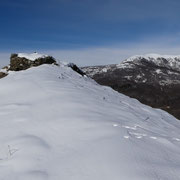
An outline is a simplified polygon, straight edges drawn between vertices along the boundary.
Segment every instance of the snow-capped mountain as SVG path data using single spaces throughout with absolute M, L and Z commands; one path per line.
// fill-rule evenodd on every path
M 180 72 L 180 54 L 179 56 L 167 55 L 150 54 L 146 54 L 148 55 L 139 55 L 133 56 L 129 58 L 126 60 L 121 64 L 118 66 L 122 67 L 120 66 L 123 64 L 125 65 L 126 68 L 126 65 L 125 64 L 127 64 L 127 65 L 131 62 L 135 64 L 139 64 L 139 63 L 141 64 L 147 62 L 152 64 L 158 67 L 163 67 L 169 69 L 173 71 L 177 71 Z
M 108 87 L 99 85 L 93 80 L 85 76 L 79 74 L 66 64 L 61 63 L 59 66 L 51 64 L 46 64 L 20 71 L 8 71 L 8 75 L 0 80 L 0 165 L 0 179 L 5 180 L 99 180 L 157 180 L 161 179 L 166 180 L 178 180 L 180 176 L 179 166 L 180 162 L 180 122 L 172 116 L 162 110 L 154 109 L 124 95 L 120 94 Z
M 110 86 L 114 89 L 131 97 L 137 98 L 141 102 L 157 108 L 161 108 L 171 113 L 175 116 L 180 119 L 180 66 L 180 56 L 172 56 L 164 55 L 150 54 L 148 55 L 139 55 L 131 57 L 119 64 L 113 65 L 102 66 L 88 67 L 82 68 L 85 73 L 94 79 L 100 84 Z

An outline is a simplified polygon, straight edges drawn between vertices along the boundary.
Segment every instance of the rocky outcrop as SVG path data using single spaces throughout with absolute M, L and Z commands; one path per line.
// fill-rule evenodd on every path
M 36 53 L 29 54 L 25 53 L 15 54 L 11 54 L 10 61 L 10 65 L 8 66 L 6 66 L 0 70 L 0 78 L 2 78 L 8 75 L 8 71 L 18 71 L 25 70 L 29 68 L 39 66 L 43 64 L 54 64 L 59 66 L 61 64 L 57 64 L 55 59 L 51 56 L 50 56 L 39 54 L 35 52 Z M 65 66 L 67 66 L 79 74 L 83 76 L 86 75 L 78 66 L 72 63 L 67 64 Z M 62 64 L 63 65 L 64 67 L 64 64 Z
M 41 57 L 34 60 L 33 61 L 28 59 L 24 57 L 18 57 L 18 54 L 12 54 L 10 58 L 10 66 L 9 70 L 14 71 L 26 70 L 27 69 L 31 67 L 38 66 L 44 64 L 51 64 L 56 63 L 55 59 L 52 57 L 51 56 Z
M 0 73 L 0 79 L 3 78 L 9 74 L 2 72 L 0 72 Z
M 74 71 L 83 76 L 86 75 L 77 65 L 73 63 L 69 63 L 68 66 L 69 67 L 73 69 Z
M 168 112 L 173 115 L 180 120 L 180 60 L 180 56 L 172 57 L 168 56 L 162 57 L 157 55 L 155 56 L 135 56 L 128 59 L 119 64 L 116 65 L 98 66 L 81 68 L 84 72 L 98 82 L 99 84 L 109 86 L 115 90 L 138 100 L 143 103 L 151 106 L 155 108 L 160 108 Z
M 8 71 L 9 67 L 7 66 L 6 66 L 1 69 L 0 70 L 0 79 L 6 77 L 8 75 Z

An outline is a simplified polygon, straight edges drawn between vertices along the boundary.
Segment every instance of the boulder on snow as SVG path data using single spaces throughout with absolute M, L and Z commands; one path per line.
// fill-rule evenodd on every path
M 24 57 L 19 57 L 18 54 L 11 54 L 10 61 L 10 66 L 9 70 L 14 71 L 26 70 L 27 69 L 31 67 L 38 66 L 44 64 L 54 64 L 52 63 L 56 64 L 56 63 L 55 59 L 51 56 L 40 57 L 34 60 L 30 60 Z
M 69 67 L 70 67 L 76 72 L 83 76 L 86 75 L 78 66 L 73 63 L 69 63 L 68 66 Z
M 0 73 L 0 79 L 8 75 L 7 73 L 1 72 Z
M 0 79 L 3 78 L 8 75 L 8 71 L 9 67 L 7 66 L 3 67 L 0 71 Z

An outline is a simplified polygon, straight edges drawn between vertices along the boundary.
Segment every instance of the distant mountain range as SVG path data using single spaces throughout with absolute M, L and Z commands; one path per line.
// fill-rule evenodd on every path
M 82 69 L 87 75 L 91 77 L 100 84 L 112 87 L 116 91 L 137 99 L 141 102 L 145 104 L 149 105 L 153 107 L 162 109 L 170 113 L 176 117 L 176 118 L 180 119 L 180 56 L 174 56 L 153 54 L 143 55 L 143 56 L 139 55 L 131 57 L 119 64 L 110 65 L 102 66 L 97 66 L 83 67 Z

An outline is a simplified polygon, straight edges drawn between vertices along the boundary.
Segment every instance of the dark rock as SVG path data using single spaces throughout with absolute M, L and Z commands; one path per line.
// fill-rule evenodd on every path
M 34 62 L 33 66 L 38 66 L 44 64 L 51 64 L 56 63 L 55 59 L 51 56 L 46 56 L 48 57 L 40 58 L 36 59 Z
M 70 63 L 69 62 L 68 67 L 70 67 L 76 72 L 83 76 L 86 75 L 79 67 L 76 67 L 78 66 L 72 63 Z
M 9 74 L 1 72 L 0 73 L 0 79 L 3 78 Z
M 12 53 L 10 59 L 13 58 L 18 57 L 18 54 L 13 53 L 13 55 Z
M 16 54 L 12 54 L 10 58 L 10 66 L 9 70 L 14 71 L 26 70 L 27 69 L 31 67 L 38 66 L 44 64 L 51 64 L 56 63 L 55 59 L 53 57 L 49 56 L 41 58 L 39 58 L 33 61 L 27 59 L 23 57 L 18 57 L 18 55 Z

